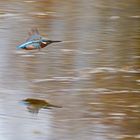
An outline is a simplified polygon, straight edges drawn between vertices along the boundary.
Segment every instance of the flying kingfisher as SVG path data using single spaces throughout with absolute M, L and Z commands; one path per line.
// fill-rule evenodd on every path
M 36 29 L 32 29 L 29 33 L 29 37 L 25 42 L 18 46 L 17 45 L 17 49 L 32 50 L 39 49 L 39 51 L 42 47 L 43 48 L 52 43 L 63 42 L 61 41 L 57 41 L 51 40 L 44 38 L 40 35 L 38 30 Z

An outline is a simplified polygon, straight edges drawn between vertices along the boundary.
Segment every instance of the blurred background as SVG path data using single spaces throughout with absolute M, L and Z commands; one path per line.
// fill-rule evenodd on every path
M 140 1 L 138 0 L 57 0 L 1 0 L 0 3 L 0 140 L 91 140 L 136 140 L 140 139 Z M 15 47 L 25 41 L 28 36 L 28 31 L 34 27 L 38 28 L 41 35 L 54 40 L 61 40 L 65 42 L 57 44 L 53 44 L 48 47 L 43 49 L 38 53 L 30 53 L 28 52 L 18 53 Z M 53 104 L 62 106 L 62 108 L 40 109 L 37 115 L 28 111 L 29 107 L 21 103 L 22 100 L 28 98 L 43 99 Z

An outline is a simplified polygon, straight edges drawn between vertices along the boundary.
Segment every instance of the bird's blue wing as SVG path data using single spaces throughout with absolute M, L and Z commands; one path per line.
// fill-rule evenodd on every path
M 39 31 L 35 28 L 36 29 L 32 29 L 29 33 L 29 36 L 26 41 L 27 42 L 37 40 L 41 40 L 42 38 L 42 37 L 39 33 Z
M 32 40 L 34 41 L 29 41 L 22 44 L 18 46 L 17 45 L 17 49 L 24 49 L 28 48 L 28 46 L 32 45 L 33 47 L 34 45 L 35 49 L 39 49 L 40 47 L 40 40 L 35 40 L 37 41 Z

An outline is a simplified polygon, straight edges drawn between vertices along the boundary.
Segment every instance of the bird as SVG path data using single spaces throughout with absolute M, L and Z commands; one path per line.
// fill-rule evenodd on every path
M 54 43 L 63 42 L 58 40 L 53 40 L 47 39 L 41 36 L 39 33 L 38 29 L 34 28 L 36 29 L 32 29 L 29 33 L 29 37 L 28 40 L 27 38 L 25 42 L 17 46 L 17 49 L 30 50 L 34 50 L 38 49 L 39 50 L 46 47 L 48 45 Z

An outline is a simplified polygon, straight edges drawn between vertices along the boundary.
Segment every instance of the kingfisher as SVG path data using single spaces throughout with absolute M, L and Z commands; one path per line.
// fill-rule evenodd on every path
M 29 38 L 23 43 L 18 46 L 17 45 L 17 49 L 30 50 L 34 50 L 38 49 L 39 50 L 45 47 L 50 44 L 59 42 L 63 42 L 62 41 L 54 40 L 47 39 L 41 36 L 39 33 L 38 29 L 32 29 L 29 33 Z

